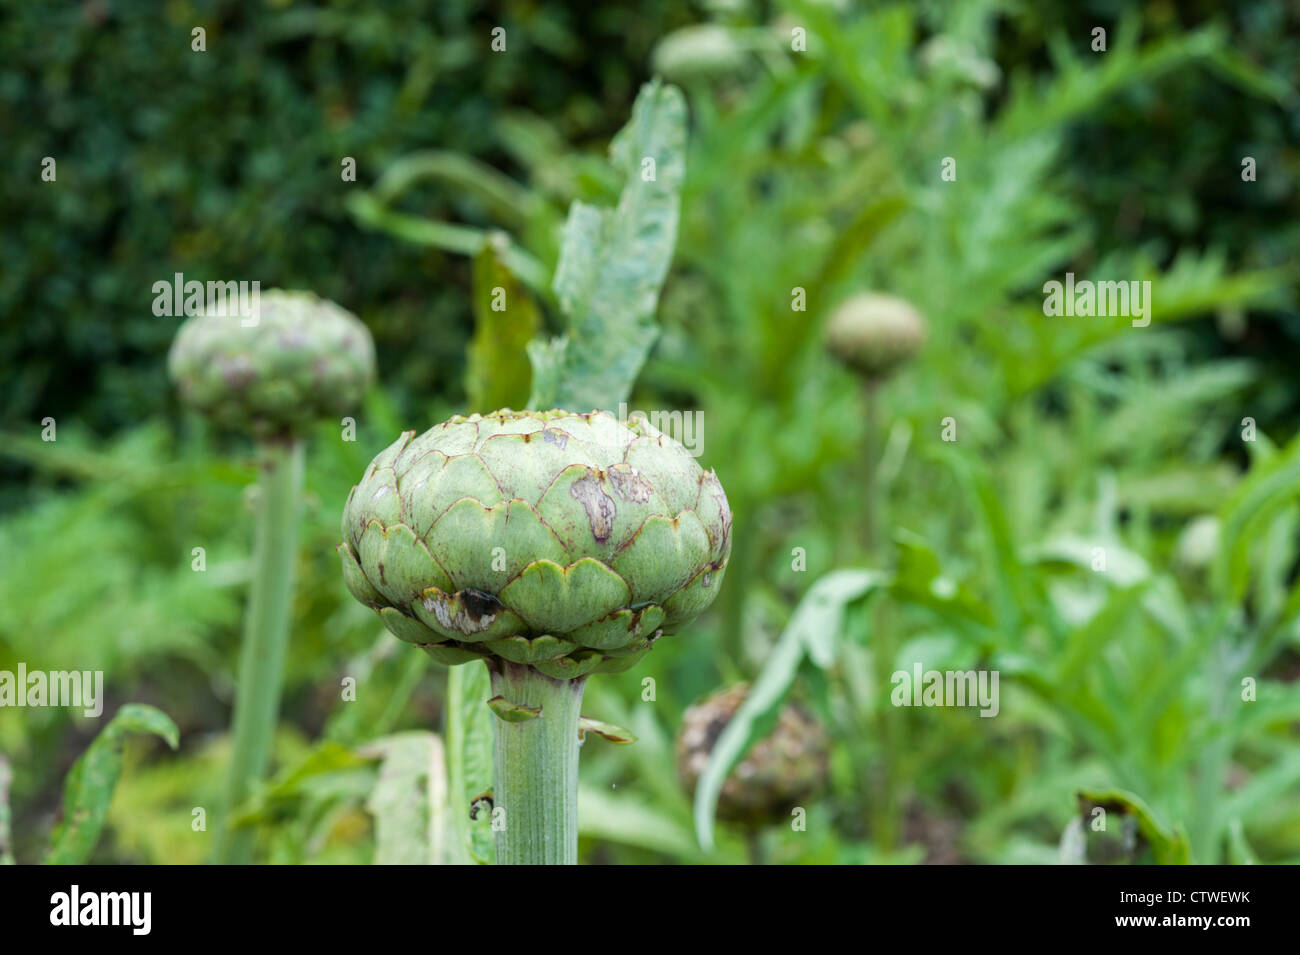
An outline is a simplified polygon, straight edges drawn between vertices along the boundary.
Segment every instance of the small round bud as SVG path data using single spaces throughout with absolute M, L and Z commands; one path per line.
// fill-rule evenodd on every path
M 916 354 L 924 343 L 927 333 L 926 321 L 911 304 L 896 297 L 873 293 L 862 293 L 852 297 L 840 305 L 832 315 L 827 327 L 827 347 L 838 359 L 869 380 L 882 380 Z
M 680 82 L 727 75 L 735 72 L 744 64 L 745 52 L 730 30 L 725 27 L 713 24 L 705 24 L 685 27 L 669 33 L 656 46 L 652 57 L 654 70 L 669 80 Z
M 297 436 L 319 419 L 343 414 L 356 406 L 375 375 L 374 343 L 366 326 L 350 312 L 311 293 L 270 290 L 259 295 L 252 314 L 199 314 L 188 319 L 178 330 L 167 365 L 183 401 L 209 416 L 217 425 L 247 432 L 260 439 Z

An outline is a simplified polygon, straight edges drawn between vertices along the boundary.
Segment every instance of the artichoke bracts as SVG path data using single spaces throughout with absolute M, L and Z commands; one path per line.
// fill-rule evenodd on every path
M 169 371 L 184 401 L 209 416 L 218 425 L 249 432 L 259 439 L 297 436 L 319 419 L 344 414 L 358 403 L 375 375 L 375 358 L 372 338 L 364 325 L 351 313 L 308 292 L 269 291 L 260 294 L 258 311 L 251 317 L 199 314 L 187 320 L 178 331 L 169 356 Z
M 624 423 L 609 413 L 507 411 L 453 418 L 419 436 L 409 431 L 376 457 L 349 497 L 343 516 L 341 554 L 345 581 L 353 596 L 378 612 L 391 632 L 447 665 L 482 659 L 526 665 L 557 680 L 628 669 L 660 635 L 691 621 L 712 602 L 720 588 L 731 547 L 731 513 L 716 474 L 702 470 L 688 451 L 637 414 Z
M 777 820 L 824 788 L 829 774 L 829 740 L 822 726 L 797 705 L 787 704 L 780 712 L 776 726 L 766 737 L 756 742 L 724 782 L 717 805 L 717 816 L 722 819 L 754 828 Z M 677 741 L 678 772 L 683 785 L 692 796 L 719 737 L 745 699 L 750 687 L 743 683 L 708 697 L 686 709 Z
M 840 305 L 832 315 L 826 330 L 827 348 L 839 359 L 869 381 L 877 381 L 887 377 L 899 366 L 912 358 L 924 343 L 927 333 L 926 324 L 922 316 L 910 303 L 895 297 L 872 293 L 862 293 L 852 297 Z

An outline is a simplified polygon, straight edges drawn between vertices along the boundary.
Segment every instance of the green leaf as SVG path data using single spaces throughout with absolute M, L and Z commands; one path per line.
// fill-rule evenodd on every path
M 12 845 L 11 822 L 11 812 L 9 802 L 9 788 L 12 777 L 12 772 L 9 762 L 4 756 L 0 754 L 0 864 L 11 865 L 15 864 Z
M 466 384 L 470 410 L 485 414 L 498 409 L 526 407 L 532 374 L 526 347 L 541 326 L 540 311 L 535 301 L 504 263 L 504 257 L 510 245 L 510 238 L 502 233 L 492 233 L 474 259 L 473 302 L 476 330 L 469 345 Z
M 435 734 L 423 731 L 412 731 L 389 736 L 368 744 L 361 752 L 382 757 L 379 774 L 365 808 L 375 817 L 375 865 L 426 865 L 442 862 L 446 848 L 447 780 L 442 742 Z
M 282 808 L 301 799 L 324 778 L 364 768 L 369 763 L 366 756 L 336 742 L 326 740 L 316 745 L 296 764 L 282 769 L 273 780 L 231 811 L 230 825 L 236 829 L 256 825 L 273 824 Z
M 1241 599 L 1249 582 L 1251 545 L 1265 533 L 1269 523 L 1300 496 L 1300 438 L 1295 438 L 1284 451 L 1254 464 L 1247 477 L 1219 513 L 1221 531 L 1218 556 L 1212 570 L 1212 582 L 1216 593 L 1233 602 Z
M 923 538 L 901 528 L 892 535 L 898 551 L 897 565 L 890 588 L 891 595 L 900 601 L 928 608 L 957 630 L 966 639 L 983 644 L 991 641 L 989 630 L 993 622 L 992 610 L 966 587 L 943 575 L 938 557 Z
M 495 217 L 516 225 L 525 225 L 530 214 L 535 212 L 539 201 L 529 190 L 501 172 L 471 156 L 444 150 L 428 150 L 410 154 L 395 161 L 387 168 L 369 193 L 380 205 L 389 206 L 418 182 L 427 179 L 439 182 L 458 194 L 472 195 L 483 201 Z
M 491 698 L 487 701 L 488 708 L 505 722 L 514 723 L 525 722 L 537 718 L 541 715 L 542 707 L 515 703 L 499 695 Z
M 1295 798 L 1295 793 L 1300 784 L 1300 749 L 1292 749 L 1255 774 L 1246 783 L 1225 797 L 1215 808 L 1215 835 L 1227 828 L 1233 819 L 1250 819 L 1265 807 L 1281 805 Z
M 1229 841 L 1228 846 L 1230 863 L 1234 865 L 1255 865 L 1260 864 L 1258 858 L 1246 838 L 1243 825 L 1240 819 L 1234 818 L 1229 823 Z
M 819 578 L 801 600 L 741 705 L 720 735 L 697 784 L 694 802 L 695 825 L 700 845 L 708 852 L 714 847 L 714 817 L 719 796 L 729 774 L 753 744 L 771 729 L 806 652 L 817 666 L 824 668 L 833 664 L 841 631 L 844 611 L 848 604 L 865 596 L 886 581 L 883 574 L 865 570 L 837 570 Z
M 493 713 L 483 702 L 491 695 L 490 675 L 484 664 L 472 662 L 449 668 L 444 722 L 450 795 L 449 801 L 452 838 L 450 857 L 454 862 L 490 864 L 494 858 L 494 844 L 490 824 L 490 813 L 479 813 L 475 820 L 470 817 L 473 801 L 481 794 L 493 788 Z
M 362 226 L 394 235 L 413 244 L 428 246 L 459 255 L 476 257 L 487 243 L 489 233 L 476 228 L 427 219 L 390 209 L 370 193 L 360 192 L 348 195 L 345 205 L 352 216 Z M 511 242 L 502 253 L 504 263 L 522 282 L 539 295 L 546 295 L 547 270 L 537 258 L 517 244 Z
M 571 205 L 554 279 L 554 292 L 567 321 L 567 333 L 557 340 L 532 342 L 528 349 L 535 373 L 529 407 L 613 410 L 626 399 L 658 333 L 654 318 L 659 292 L 668 271 L 676 242 L 681 189 L 685 174 L 686 106 L 680 90 L 654 82 L 644 85 L 634 105 L 632 119 L 610 144 L 611 163 L 625 179 L 618 206 L 606 211 L 577 201 Z
M 1133 815 L 1136 819 L 1139 833 L 1151 847 L 1156 864 L 1190 864 L 1190 845 L 1186 834 L 1179 825 L 1169 829 L 1158 821 L 1149 806 L 1136 794 L 1122 789 L 1084 789 L 1079 792 L 1080 799 L 1101 807 L 1107 811 Z
M 628 797 L 611 795 L 601 790 L 581 785 L 579 791 L 579 831 L 582 836 L 645 849 L 670 855 L 684 862 L 705 862 L 691 835 L 688 826 L 658 809 Z
M 179 732 L 173 721 L 159 709 L 143 704 L 125 704 L 75 763 L 66 778 L 64 788 L 63 819 L 55 828 L 46 861 L 50 864 L 82 864 L 88 859 L 99 838 L 122 767 L 124 742 L 129 734 L 154 734 L 164 739 L 173 750 L 179 744 Z
M 842 634 L 844 611 L 848 605 L 887 583 L 887 575 L 873 571 L 847 569 L 832 571 L 817 580 L 797 606 L 787 626 L 797 636 L 815 665 L 825 670 L 834 665 L 838 655 L 839 639 Z
M 624 745 L 633 743 L 637 741 L 637 737 L 630 731 L 614 724 L 600 721 L 585 717 L 580 717 L 579 724 L 579 735 L 590 732 L 595 734 L 615 744 Z

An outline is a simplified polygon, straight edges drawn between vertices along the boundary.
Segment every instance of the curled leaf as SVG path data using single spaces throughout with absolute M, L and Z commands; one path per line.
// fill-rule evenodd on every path
M 488 700 L 487 704 L 497 716 L 505 722 L 514 723 L 524 722 L 539 717 L 542 711 L 541 706 L 529 706 L 510 701 L 499 695 Z
M 586 717 L 580 717 L 579 724 L 579 738 L 582 739 L 585 733 L 591 732 L 613 743 L 623 745 L 630 744 L 637 741 L 637 737 L 628 730 L 613 724 L 596 720 Z

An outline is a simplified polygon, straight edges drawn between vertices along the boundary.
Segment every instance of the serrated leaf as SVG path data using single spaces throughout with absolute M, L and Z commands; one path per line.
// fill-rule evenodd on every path
M 531 368 L 527 346 L 540 327 L 540 312 L 536 302 L 503 261 L 511 240 L 502 233 L 493 233 L 474 259 L 473 300 L 475 331 L 469 346 L 466 385 L 470 410 L 485 414 L 498 409 L 524 407 L 530 394 Z
M 656 81 L 643 86 L 634 105 L 631 120 L 610 144 L 611 163 L 625 179 L 618 206 L 607 211 L 578 201 L 571 205 L 554 280 L 554 292 L 567 321 L 567 333 L 556 343 L 535 343 L 528 349 L 535 373 L 529 407 L 614 410 L 628 395 L 658 333 L 654 319 L 659 293 L 670 266 L 676 241 L 681 190 L 685 175 L 686 107 L 681 91 Z
M 82 864 L 89 858 L 99 838 L 122 769 L 123 749 L 127 737 L 132 734 L 151 734 L 159 736 L 174 750 L 179 744 L 179 732 L 173 721 L 157 708 L 143 704 L 125 704 L 73 765 L 64 783 L 63 818 L 55 828 L 46 860 L 47 864 Z
M 489 813 L 479 813 L 476 819 L 471 819 L 470 814 L 475 798 L 493 788 L 493 713 L 482 704 L 491 694 L 490 676 L 484 663 L 472 662 L 449 668 L 444 731 L 447 753 L 450 822 L 452 838 L 449 854 L 453 862 L 491 864 L 495 853 Z

